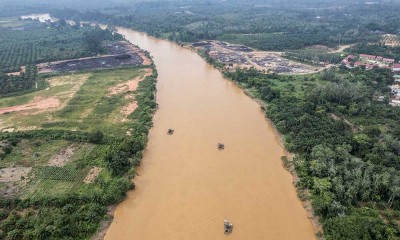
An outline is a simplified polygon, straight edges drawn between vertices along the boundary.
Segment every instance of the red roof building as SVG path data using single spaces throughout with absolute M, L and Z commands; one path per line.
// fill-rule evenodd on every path
M 395 59 L 385 58 L 381 59 L 385 62 L 390 63 L 394 63 L 395 61 Z
M 373 55 L 361 54 L 360 55 L 361 58 L 365 58 L 373 60 L 376 59 L 376 56 Z
M 394 72 L 400 72 L 400 63 L 395 63 L 397 64 L 393 64 L 392 69 Z
M 358 67 L 366 65 L 362 63 L 363 62 L 358 61 L 353 64 L 355 65 L 353 66 Z

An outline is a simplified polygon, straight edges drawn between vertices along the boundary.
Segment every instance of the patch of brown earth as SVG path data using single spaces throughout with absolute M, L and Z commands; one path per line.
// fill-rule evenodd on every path
M 28 126 L 26 127 L 18 127 L 18 131 L 29 131 L 34 130 L 38 128 L 37 126 Z
M 19 112 L 23 112 L 31 110 L 47 110 L 58 107 L 60 103 L 59 99 L 55 97 L 51 97 L 46 99 L 38 98 L 34 99 L 32 102 L 25 104 L 17 106 L 8 107 L 2 108 L 0 108 L 0 115 L 2 115 L 6 113 Z M 39 112 L 34 112 L 36 113 L 30 113 L 32 114 L 36 114 Z
M 351 47 L 353 45 L 340 45 L 337 49 L 329 52 L 330 53 L 340 53 L 344 51 L 346 49 Z
M 0 169 L 0 181 L 1 183 L 14 182 L 19 181 L 24 178 L 26 179 L 29 173 L 32 169 L 31 167 L 13 167 L 9 168 L 6 168 Z
M 30 172 L 32 169 L 32 167 L 9 167 L 11 168 L 6 168 L 0 169 L 0 183 L 2 183 L 1 187 L 0 188 L 0 196 L 5 198 L 9 198 L 14 197 L 18 194 L 19 190 L 25 186 L 27 186 L 26 185 L 28 181 L 28 176 Z
M 55 155 L 49 160 L 48 165 L 49 166 L 63 167 L 71 158 L 74 154 L 79 148 L 79 146 L 75 145 L 71 145 L 67 147 L 62 149 L 60 152 Z
M 15 131 L 15 128 L 5 128 L 7 129 L 3 129 L 2 132 L 10 133 Z
M 12 73 L 7 73 L 7 76 L 20 76 L 21 73 L 19 72 L 10 72 Z
M 146 68 L 145 71 L 145 77 L 150 76 L 152 75 L 153 71 L 154 70 L 150 68 Z
M 151 59 L 147 57 L 143 51 L 141 51 L 140 50 L 139 55 L 142 59 L 143 61 L 143 65 L 151 65 L 152 63 Z
M 128 105 L 123 106 L 120 112 L 120 113 L 124 115 L 124 119 L 123 117 L 122 122 L 126 122 L 128 120 L 127 118 L 130 114 L 134 112 L 138 106 L 136 102 L 131 102 L 127 104 Z
M 84 183 L 93 183 L 94 181 L 100 173 L 102 170 L 103 169 L 98 167 L 95 167 L 91 168 L 89 172 L 85 178 L 84 181 Z
M 108 207 L 107 216 L 107 218 L 100 223 L 100 226 L 96 233 L 92 236 L 91 240 L 104 240 L 105 234 L 106 236 L 107 231 L 113 220 L 115 211 L 117 206 L 115 205 Z
M 109 88 L 109 94 L 107 95 L 108 97 L 112 96 L 125 92 L 127 92 L 128 86 L 127 87 L 126 83 L 122 83 L 120 84 L 119 84 L 115 86 Z
M 21 71 L 19 72 L 15 72 L 7 73 L 8 76 L 20 76 L 21 73 L 25 73 L 26 71 L 26 67 L 25 66 L 21 66 Z
M 152 74 L 152 70 L 151 68 L 147 68 L 146 70 L 145 68 L 145 72 L 144 76 L 138 77 L 135 78 L 128 81 L 109 88 L 109 94 L 106 96 L 111 96 L 126 92 L 135 91 L 137 88 L 140 82 L 146 77 L 151 75 Z

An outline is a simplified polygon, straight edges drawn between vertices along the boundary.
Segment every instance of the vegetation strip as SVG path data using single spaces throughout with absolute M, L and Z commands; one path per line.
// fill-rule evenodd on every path
M 130 66 L 105 70 L 88 70 L 70 74 L 55 73 L 38 76 L 49 89 L 38 88 L 32 93 L 26 95 L 22 88 L 14 89 L 17 96 L 11 95 L 0 100 L 1 109 L 17 109 L 17 111 L 4 112 L 0 117 L 1 124 L 10 125 L 0 133 L 0 204 L 0 239 L 88 239 L 103 225 L 103 221 L 110 221 L 107 212 L 109 207 L 115 205 L 125 197 L 126 192 L 135 186 L 130 180 L 135 176 L 135 169 L 140 163 L 147 141 L 148 132 L 152 125 L 152 117 L 156 109 L 155 97 L 157 72 L 147 53 L 140 52 L 141 60 L 152 65 L 134 67 Z M 38 101 L 47 97 L 55 98 L 59 103 L 56 108 L 40 109 L 30 108 Z M 109 89 L 122 84 L 129 84 L 130 88 L 110 96 Z M 120 114 L 125 121 L 113 121 L 111 117 Z M 133 102 L 136 108 L 127 112 L 122 111 Z M 58 31 L 72 31 L 69 26 L 62 26 Z M 87 31 L 83 28 L 76 31 Z

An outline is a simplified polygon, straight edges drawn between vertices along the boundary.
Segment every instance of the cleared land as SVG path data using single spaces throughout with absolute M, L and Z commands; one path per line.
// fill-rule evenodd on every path
M 243 45 L 233 44 L 217 41 L 204 41 L 192 44 L 194 48 L 208 51 L 209 56 L 219 61 L 232 67 L 248 68 L 253 67 L 259 70 L 285 74 L 301 74 L 312 73 L 321 70 L 321 68 L 308 65 L 296 62 L 283 58 L 281 52 L 274 52 L 258 51 Z
M 384 34 L 381 41 L 384 45 L 393 47 L 400 46 L 400 37 L 399 35 L 389 34 Z
M 138 67 L 110 70 L 103 70 L 95 72 L 63 75 L 49 77 L 45 79 L 49 85 L 47 89 L 23 95 L 0 99 L 0 132 L 16 132 L 32 130 L 47 130 L 92 131 L 100 130 L 110 136 L 121 136 L 131 129 L 131 125 L 135 120 L 129 116 L 137 109 L 138 105 L 135 99 L 139 83 L 152 74 L 151 68 Z M 98 159 L 99 151 L 104 153 L 107 147 L 88 144 L 78 144 L 67 140 L 21 139 L 12 148 L 11 152 L 0 158 L 0 194 L 9 197 L 19 197 L 24 199 L 34 197 L 57 196 L 75 191 L 83 184 L 93 183 L 102 171 L 103 165 L 76 169 L 85 158 Z M 7 141 L 3 141 L 0 146 L 12 146 Z
M 143 52 L 143 51 L 125 41 L 121 41 L 119 42 L 111 43 L 106 46 L 108 54 L 103 56 L 91 57 L 68 60 L 45 63 L 38 64 L 37 67 L 39 73 L 60 72 L 73 72 L 87 70 L 106 69 L 110 69 L 118 67 L 137 66 L 143 65 L 147 65 L 152 64 L 150 60 Z
M 0 131 L 15 131 L 39 129 L 60 129 L 76 131 L 91 131 L 97 129 L 101 129 L 106 133 L 113 135 L 124 134 L 129 128 L 126 126 L 129 124 L 128 117 L 136 108 L 135 97 L 135 91 L 138 85 L 143 78 L 151 74 L 151 69 L 147 68 L 132 68 L 90 73 L 71 74 L 52 77 L 47 78 L 50 88 L 24 95 L 0 99 Z

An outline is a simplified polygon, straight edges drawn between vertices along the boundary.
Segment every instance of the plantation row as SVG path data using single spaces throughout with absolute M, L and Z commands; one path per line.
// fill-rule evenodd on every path
M 55 180 L 70 181 L 76 181 L 84 171 L 86 173 L 85 169 L 81 170 L 73 169 L 74 168 L 60 167 L 49 166 L 45 166 L 43 167 L 39 167 L 35 169 L 35 174 L 38 178 L 45 179 Z
M 31 22 L 26 23 L 25 28 L 12 29 L 10 28 L 0 28 L 0 96 L 26 92 L 41 89 L 45 86 L 44 82 L 38 79 L 35 64 L 45 62 L 92 56 L 107 52 L 102 43 L 105 41 L 111 41 L 120 40 L 121 36 L 114 34 L 108 30 L 103 30 L 98 27 L 85 26 L 83 27 L 71 26 L 62 21 L 55 23 L 50 23 L 46 24 L 38 23 L 33 27 Z M 20 76 L 9 76 L 4 73 L 21 72 Z M 22 66 L 26 66 L 26 72 L 22 73 Z
M 101 41 L 115 39 L 111 32 L 91 27 L 76 28 L 68 25 L 67 26 L 59 27 L 54 26 L 49 28 L 45 27 L 23 30 L 1 29 L 0 34 L 0 70 L 3 72 L 13 72 L 20 71 L 20 67 L 27 64 L 54 61 L 75 58 L 90 56 L 105 52 L 105 49 L 100 47 L 92 48 L 93 35 L 100 46 Z
M 27 92 L 36 89 L 42 89 L 45 85 L 43 81 L 37 78 L 37 71 L 36 66 L 32 65 L 26 65 L 26 72 L 16 76 L 10 75 L 9 77 L 7 74 L 0 72 L 0 96 L 9 95 L 20 92 Z

